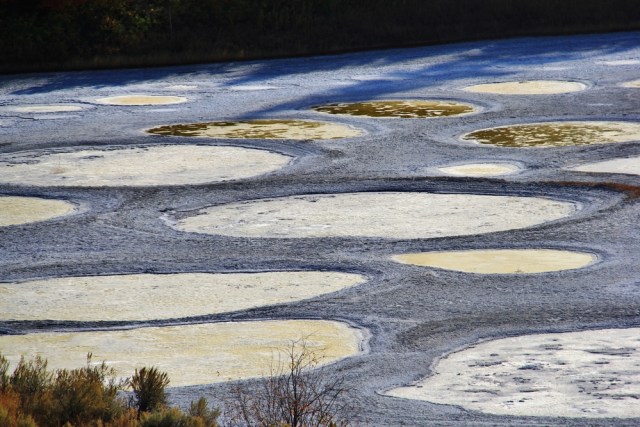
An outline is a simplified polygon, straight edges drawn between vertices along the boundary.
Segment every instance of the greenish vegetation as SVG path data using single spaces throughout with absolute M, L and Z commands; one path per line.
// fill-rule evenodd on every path
M 179 409 L 166 407 L 165 388 L 169 382 L 166 374 L 154 368 L 144 368 L 137 370 L 131 379 L 118 381 L 113 370 L 104 363 L 94 365 L 89 354 L 86 367 L 70 370 L 65 369 L 50 371 L 47 366 L 47 361 L 38 356 L 31 360 L 21 359 L 13 372 L 9 374 L 9 362 L 0 354 L 0 427 L 82 427 L 86 426 L 105 427 L 217 427 L 219 411 L 208 408 L 205 398 L 191 404 L 189 411 L 185 413 Z M 133 398 L 128 402 L 123 393 L 130 386 L 134 389 Z
M 0 72 L 33 70 L 154 65 L 332 52 L 367 48 L 443 42 L 522 35 L 559 34 L 640 29 L 640 2 L 635 0 L 296 0 L 0 0 Z

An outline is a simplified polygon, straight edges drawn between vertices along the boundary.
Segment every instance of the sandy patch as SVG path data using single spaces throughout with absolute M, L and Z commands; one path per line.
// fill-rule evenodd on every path
M 589 253 L 544 249 L 501 249 L 497 250 L 475 250 L 453 251 L 430 252 L 403 254 L 394 256 L 393 260 L 401 263 L 429 267 L 433 267 L 470 273 L 485 274 L 525 274 L 558 271 L 581 268 L 593 264 L 598 258 L 594 255 Z
M 519 171 L 520 167 L 516 164 L 502 163 L 473 163 L 471 164 L 453 165 L 453 166 L 438 168 L 439 171 L 449 175 L 471 177 L 488 177 L 512 174 Z
M 512 95 L 535 95 L 558 94 L 576 92 L 582 91 L 586 89 L 587 85 L 578 82 L 546 80 L 535 80 L 533 81 L 516 81 L 493 83 L 473 85 L 465 87 L 463 90 L 476 93 L 488 93 Z
M 355 137 L 362 135 L 364 131 L 353 127 L 335 123 L 300 120 L 272 120 L 225 121 L 164 126 L 148 130 L 149 133 L 160 135 L 219 138 L 256 139 L 331 139 Z
M 603 173 L 614 173 L 634 175 L 640 175 L 640 156 L 635 157 L 615 159 L 591 163 L 569 168 L 568 169 L 582 172 Z
M 246 178 L 274 171 L 286 166 L 292 158 L 284 155 L 262 150 L 237 147 L 228 147 L 185 145 L 160 146 L 91 150 L 46 154 L 24 153 L 11 159 L 0 162 L 0 182 L 9 184 L 45 186 L 84 186 L 175 185 L 204 183 Z
M 227 204 L 204 209 L 193 216 L 179 220 L 174 226 L 180 231 L 248 237 L 379 237 L 398 239 L 429 238 L 486 233 L 510 229 L 522 228 L 569 216 L 578 208 L 573 203 L 530 197 L 491 196 L 458 194 L 406 193 L 381 192 L 377 193 L 353 193 L 318 195 L 304 195 Z
M 11 109 L 16 112 L 37 113 L 46 113 L 67 112 L 71 112 L 80 111 L 84 108 L 80 106 L 64 105 L 31 105 L 29 106 L 20 106 L 12 107 Z
M 185 103 L 188 99 L 184 97 L 172 96 L 148 95 L 123 95 L 121 96 L 115 96 L 97 99 L 96 102 L 103 104 L 129 106 L 158 105 L 172 104 Z
M 572 333 L 531 335 L 488 341 L 452 354 L 440 360 L 434 368 L 434 375 L 412 386 L 396 388 L 387 393 L 392 396 L 461 406 L 466 409 L 501 415 L 573 417 L 588 418 L 616 417 L 623 418 L 640 417 L 640 407 L 637 403 L 640 398 L 640 328 L 585 331 Z
M 627 82 L 623 84 L 624 87 L 635 88 L 640 88 L 640 79 L 632 81 L 628 82 Z
M 50 369 L 77 368 L 85 364 L 87 352 L 92 352 L 94 363 L 105 361 L 122 376 L 130 376 L 135 368 L 155 366 L 168 373 L 171 380 L 170 386 L 200 385 L 268 375 L 273 359 L 277 361 L 281 351 L 291 346 L 292 341 L 305 339 L 308 348 L 323 356 L 322 365 L 359 353 L 363 338 L 360 331 L 340 322 L 311 320 L 289 320 L 222 323 L 134 329 L 130 330 L 65 333 L 40 333 L 24 335 L 0 336 L 0 347 L 4 356 L 15 366 L 21 355 L 32 357 L 38 354 L 46 358 Z
M 32 197 L 4 196 L 0 196 L 0 226 L 8 226 L 42 221 L 59 217 L 73 213 L 77 207 L 71 203 L 60 200 L 55 200 Z
M 352 103 L 338 103 L 312 107 L 313 110 L 324 113 L 382 118 L 433 118 L 449 116 L 456 116 L 468 114 L 478 111 L 478 109 L 472 105 L 458 102 L 433 100 L 434 101 L 405 100 L 391 100 L 389 101 L 372 101 Z
M 612 143 L 619 143 L 640 140 L 640 123 L 626 122 L 584 121 L 580 122 L 548 122 L 505 126 L 478 130 L 461 136 L 463 140 L 503 147 L 549 147 L 572 146 Z
M 0 283 L 0 320 L 50 320 L 95 321 L 145 320 L 179 318 L 234 311 L 268 305 L 298 301 L 333 292 L 366 282 L 366 278 L 360 275 L 335 272 L 267 272 L 259 273 L 209 274 L 205 273 L 156 275 L 150 274 L 62 278 L 16 283 Z M 144 300 L 140 300 L 139 295 L 144 295 Z

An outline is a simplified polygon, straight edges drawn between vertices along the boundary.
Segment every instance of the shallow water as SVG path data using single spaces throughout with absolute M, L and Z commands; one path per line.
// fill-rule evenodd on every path
M 554 147 L 617 143 L 640 140 L 640 124 L 631 122 L 583 121 L 585 122 L 553 122 L 513 125 L 479 130 L 465 134 L 462 139 L 479 143 L 504 147 Z
M 201 137 L 218 138 L 247 139 L 332 139 L 356 137 L 362 135 L 364 131 L 348 126 L 336 123 L 300 120 L 283 120 L 271 119 L 269 120 L 222 121 L 213 122 L 171 125 L 158 127 L 146 131 L 152 134 L 167 136 Z
M 352 103 L 338 103 L 312 107 L 315 111 L 332 114 L 336 114 L 373 117 L 382 118 L 433 118 L 468 114 L 473 112 L 477 109 L 471 105 L 452 101 L 407 101 L 395 100 L 393 101 L 372 101 Z
M 358 354 L 364 338 L 360 331 L 340 322 L 317 320 L 272 320 L 155 327 L 116 331 L 99 331 L 60 333 L 51 332 L 22 335 L 0 335 L 0 346 L 2 353 L 14 368 L 22 355 L 29 357 L 38 354 L 48 360 L 50 369 L 73 369 L 85 366 L 87 353 L 92 352 L 95 364 L 104 361 L 122 377 L 131 376 L 136 368 L 153 366 L 168 373 L 171 381 L 170 386 L 200 385 L 269 375 L 271 366 L 283 358 L 283 352 L 290 349 L 293 341 L 305 340 L 307 349 L 318 354 L 320 365 Z

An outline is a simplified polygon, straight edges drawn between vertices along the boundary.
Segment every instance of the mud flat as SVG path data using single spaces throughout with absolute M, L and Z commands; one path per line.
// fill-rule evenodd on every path
M 392 258 L 400 263 L 480 274 L 526 274 L 568 270 L 582 268 L 592 264 L 598 259 L 591 253 L 544 249 L 497 249 L 495 250 L 475 250 L 428 252 L 396 255 Z
M 0 227 L 43 221 L 60 217 L 71 214 L 77 209 L 76 205 L 66 201 L 32 197 L 10 196 L 0 196 Z
M 462 140 L 503 147 L 555 147 L 615 143 L 620 143 L 640 140 L 640 123 L 626 122 L 584 121 L 580 122 L 551 122 L 513 125 L 479 130 L 463 135 Z
M 333 114 L 382 118 L 431 118 L 466 115 L 479 111 L 479 108 L 469 104 L 452 101 L 430 100 L 390 100 L 388 101 L 371 101 L 351 103 L 337 103 L 318 106 L 313 107 L 313 110 L 324 113 Z
M 261 306 L 299 301 L 364 283 L 367 279 L 357 274 L 307 271 L 301 272 L 233 273 L 225 274 L 191 273 L 154 275 L 150 274 L 59 278 L 18 283 L 0 283 L 0 320 L 8 320 L 130 321 L 180 318 L 242 310 Z
M 583 91 L 587 88 L 586 84 L 578 82 L 547 80 L 534 80 L 530 81 L 516 81 L 489 83 L 468 86 L 464 88 L 465 91 L 477 93 L 486 93 L 510 95 L 544 95 L 570 93 Z
M 164 105 L 177 104 L 183 103 L 188 101 L 187 97 L 154 95 L 121 95 L 117 96 L 114 96 L 96 99 L 96 102 L 102 104 L 126 106 Z
M 244 139 L 298 139 L 302 140 L 351 138 L 363 135 L 364 131 L 351 126 L 344 125 L 337 123 L 303 120 L 291 120 L 265 119 L 263 120 L 226 121 L 171 125 L 159 127 L 148 130 L 149 133 L 157 135 L 217 138 Z
M 637 362 L 639 356 L 640 328 L 598 330 L 568 333 L 529 335 L 483 342 L 440 359 L 433 369 L 433 375 L 414 385 L 388 390 L 388 395 L 402 398 L 424 400 L 434 403 L 461 406 L 469 410 L 502 415 L 590 418 L 629 418 L 640 417 L 640 406 L 636 404 L 640 396 L 640 368 Z
M 193 184 L 232 180 L 250 177 L 274 171 L 286 166 L 292 157 L 263 150 L 235 147 L 184 145 L 166 145 L 143 147 L 120 147 L 109 149 L 42 153 L 38 152 L 22 153 L 4 158 L 0 163 L 0 183 L 19 185 L 50 186 L 151 186 Z
M 486 233 L 527 227 L 567 217 L 576 211 L 577 207 L 574 203 L 530 197 L 490 196 L 463 194 L 451 194 L 379 192 L 313 195 L 305 195 L 227 204 L 204 209 L 191 216 L 179 220 L 172 226 L 181 231 L 232 236 L 253 237 L 377 237 L 400 239 L 427 238 Z
M 29 357 L 40 355 L 48 360 L 50 369 L 72 369 L 82 367 L 86 361 L 86 354 L 92 352 L 95 364 L 104 361 L 122 377 L 130 376 L 136 368 L 154 366 L 169 374 L 172 386 L 200 385 L 269 375 L 272 364 L 278 362 L 281 352 L 291 348 L 292 342 L 303 341 L 310 351 L 322 353 L 321 365 L 359 354 L 364 338 L 360 331 L 344 323 L 318 320 L 287 320 L 282 321 L 257 321 L 142 328 L 129 330 L 67 333 L 40 333 L 24 335 L 0 336 L 0 345 L 3 354 L 14 367 L 22 355 Z

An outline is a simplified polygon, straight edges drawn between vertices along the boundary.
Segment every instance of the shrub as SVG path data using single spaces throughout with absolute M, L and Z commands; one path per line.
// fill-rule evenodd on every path
M 144 412 L 149 412 L 162 409 L 166 404 L 166 398 L 165 389 L 169 383 L 168 375 L 154 367 L 148 368 L 144 367 L 139 370 L 137 368 L 133 376 L 128 382 L 133 391 L 133 406 L 137 409 L 139 416 Z
M 232 416 L 236 421 L 252 426 L 272 427 L 281 426 L 295 427 L 347 425 L 338 419 L 345 409 L 345 404 L 342 398 L 347 391 L 343 377 L 335 376 L 327 370 L 317 367 L 321 359 L 316 352 L 309 349 L 304 340 L 291 344 L 282 358 L 275 362 L 271 369 L 271 374 L 257 390 L 250 390 L 241 386 L 236 389 L 235 399 L 232 403 Z

